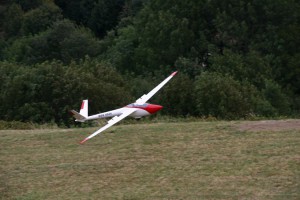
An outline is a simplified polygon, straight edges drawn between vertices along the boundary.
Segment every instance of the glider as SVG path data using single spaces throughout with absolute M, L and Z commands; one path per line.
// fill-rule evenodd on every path
M 153 89 L 147 94 L 145 94 L 133 103 L 121 108 L 105 112 L 89 116 L 88 115 L 88 100 L 83 100 L 81 106 L 80 112 L 79 113 L 74 110 L 70 111 L 77 122 L 84 122 L 89 120 L 93 120 L 102 118 L 106 118 L 113 117 L 107 123 L 107 124 L 98 130 L 81 141 L 80 144 L 82 144 L 110 127 L 117 123 L 128 116 L 130 116 L 138 119 L 145 116 L 156 113 L 164 107 L 163 106 L 146 103 L 152 96 L 156 93 L 169 81 L 177 74 L 177 70 L 168 77 Z

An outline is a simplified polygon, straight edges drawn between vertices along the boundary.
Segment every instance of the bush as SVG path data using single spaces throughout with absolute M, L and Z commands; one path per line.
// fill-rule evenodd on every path
M 276 83 L 272 81 L 267 80 L 265 84 L 265 89 L 263 89 L 263 93 L 265 98 L 270 102 L 271 106 L 275 109 L 277 114 L 282 115 L 287 115 L 291 113 L 291 104 L 289 99 L 287 95 L 283 93 L 283 92 L 280 86 Z
M 18 121 L 11 121 L 9 122 L 0 120 L 0 130 L 7 130 L 12 129 L 17 130 L 15 129 L 20 130 L 27 130 L 34 129 L 34 125 L 31 123 L 26 123 Z
M 222 119 L 235 119 L 247 117 L 251 113 L 255 112 L 256 108 L 255 103 L 260 97 L 258 91 L 251 85 L 247 83 L 242 83 L 235 80 L 231 77 L 226 75 L 222 75 L 218 73 L 210 73 L 206 72 L 197 77 L 195 88 L 196 92 L 196 101 L 198 114 L 204 116 L 211 116 L 216 117 Z
M 43 63 L 32 67 L 9 64 L 5 62 L 0 62 L 0 79 L 2 83 L 0 87 L 0 101 L 1 99 L 0 109 L 1 115 L 0 120 L 6 120 L 11 121 L 16 120 L 24 122 L 45 123 L 54 122 L 59 125 L 64 125 L 68 126 L 73 123 L 73 118 L 72 120 L 67 112 L 71 109 L 78 109 L 82 100 L 87 98 L 91 100 L 91 107 L 94 113 L 105 109 L 109 109 L 119 105 L 125 106 L 129 101 L 130 95 L 122 76 L 108 65 L 87 59 L 79 64 L 73 63 L 67 66 L 57 61 Z

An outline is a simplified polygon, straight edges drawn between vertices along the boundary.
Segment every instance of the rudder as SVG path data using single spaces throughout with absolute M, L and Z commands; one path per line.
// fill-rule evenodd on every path
M 83 100 L 81 106 L 81 108 L 79 114 L 85 117 L 86 119 L 88 116 L 88 100 Z

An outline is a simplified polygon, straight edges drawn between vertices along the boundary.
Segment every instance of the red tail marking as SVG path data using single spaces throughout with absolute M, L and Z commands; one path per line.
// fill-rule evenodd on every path
M 82 110 L 84 107 L 84 101 L 82 101 L 81 108 Z

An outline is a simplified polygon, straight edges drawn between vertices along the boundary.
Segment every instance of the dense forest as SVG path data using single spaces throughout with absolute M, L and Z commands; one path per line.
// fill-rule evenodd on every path
M 239 119 L 253 117 L 277 117 L 282 116 L 299 117 L 300 104 L 300 2 L 296 0 L 171 0 L 30 0 L 3 0 L 0 4 L 0 120 L 42 123 L 52 123 L 69 126 L 74 122 L 67 110 L 79 108 L 82 99 L 89 98 L 91 103 L 90 111 L 94 113 L 126 105 L 148 91 L 172 72 L 178 70 L 178 74 L 151 102 L 164 105 L 163 115 L 186 117 L 215 117 L 219 119 Z

